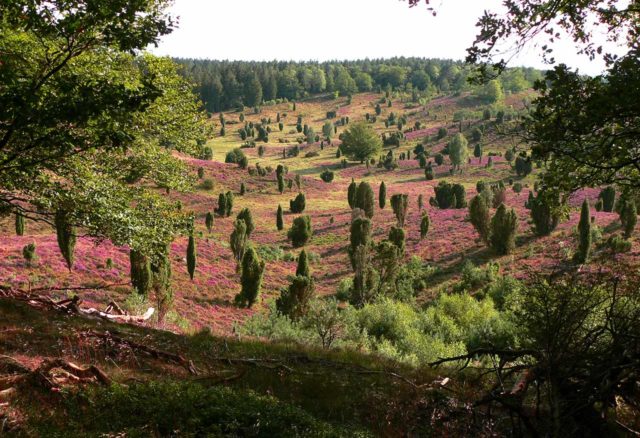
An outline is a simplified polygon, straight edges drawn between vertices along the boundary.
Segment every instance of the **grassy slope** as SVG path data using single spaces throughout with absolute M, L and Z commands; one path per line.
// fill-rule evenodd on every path
M 337 109 L 338 117 L 349 116 L 352 121 L 363 119 L 365 113 L 375 114 L 374 107 L 380 96 L 375 94 L 357 94 L 348 107 L 344 98 L 334 100 L 319 98 L 297 103 L 297 111 L 291 111 L 291 104 L 264 107 L 260 115 L 246 114 L 246 120 L 257 122 L 264 117 L 271 117 L 273 129 L 265 156 L 258 159 L 256 149 L 244 149 L 252 165 L 273 166 L 283 163 L 294 173 L 304 175 L 303 189 L 307 196 L 307 214 L 311 215 L 315 234 L 307 249 L 316 255 L 311 264 L 319 294 L 332 294 L 341 279 L 351 276 L 346 253 L 350 216 L 346 198 L 346 188 L 352 178 L 370 181 L 376 190 L 381 180 L 386 181 L 388 195 L 407 192 L 410 196 L 410 209 L 407 221 L 407 254 L 419 256 L 442 271 L 430 289 L 424 292 L 423 299 L 433 295 L 455 275 L 466 258 L 480 264 L 494 259 L 486 248 L 478 242 L 470 223 L 465 221 L 467 210 L 438 210 L 427 206 L 435 185 L 442 179 L 464 183 L 469 197 L 475 193 L 475 182 L 481 179 L 493 181 L 517 178 L 502 157 L 494 157 L 494 166 L 488 169 L 474 157 L 462 175 L 449 176 L 447 164 L 436 170 L 436 179 L 428 182 L 415 160 L 401 161 L 399 168 L 391 172 L 375 168 L 367 176 L 365 166 L 353 163 L 343 170 L 335 157 L 337 140 L 321 152 L 319 145 L 305 146 L 299 157 L 282 159 L 282 147 L 296 144 L 295 122 L 298 114 L 319 134 L 327 111 Z M 184 158 L 195 170 L 200 166 L 205 169 L 205 177 L 214 180 L 216 186 L 211 192 L 199 189 L 189 194 L 171 193 L 197 215 L 197 230 L 203 234 L 198 241 L 198 265 L 194 282 L 189 280 L 185 265 L 186 238 L 173 243 L 172 254 L 177 313 L 170 318 L 169 327 L 195 330 L 209 326 L 215 333 L 230 333 L 234 323 L 259 310 L 236 309 L 232 299 L 240 287 L 228 243 L 234 217 L 215 220 L 213 233 L 208 237 L 204 224 L 205 213 L 215 209 L 219 193 L 230 189 L 236 194 L 234 213 L 245 207 L 251 208 L 257 228 L 252 239 L 258 246 L 278 247 L 295 255 L 286 238 L 286 232 L 294 216 L 288 213 L 288 201 L 295 196 L 295 189 L 277 193 L 274 174 L 253 178 L 235 166 L 222 163 L 226 152 L 242 144 L 236 130 L 241 126 L 238 113 L 227 113 L 227 136 L 214 138 L 210 143 L 215 152 L 214 161 L 208 162 Z M 57 248 L 55 236 L 49 228 L 27 222 L 27 235 L 20 237 L 12 235 L 12 217 L 0 221 L 0 282 L 22 286 L 91 286 L 103 283 L 124 283 L 108 292 L 99 289 L 83 291 L 82 298 L 91 303 L 106 304 L 109 300 L 124 301 L 128 294 L 128 254 L 126 249 L 81 238 L 77 245 L 76 265 L 73 272 L 67 272 Z M 533 239 L 524 205 L 530 189 L 526 187 L 519 195 L 508 189 L 508 204 L 516 209 L 520 222 L 519 246 L 514 255 L 496 259 L 506 273 L 521 276 L 527 268 L 542 269 L 565 259 L 574 242 L 572 233 L 579 216 L 579 205 L 585 195 L 594 202 L 597 190 L 584 190 L 571 200 L 571 216 L 550 237 Z M 455 110 L 474 108 L 468 97 L 444 97 L 433 99 L 425 108 L 405 108 L 405 104 L 395 100 L 392 108 L 384 107 L 375 127 L 380 133 L 385 131 L 383 120 L 391 111 L 408 116 L 408 127 L 420 120 L 425 126 L 420 132 L 407 134 L 409 138 L 395 154 L 412 149 L 424 135 L 435 133 L 440 126 L 448 127 L 450 135 L 457 132 L 457 123 L 451 123 Z M 280 260 L 267 260 L 262 298 L 277 297 L 286 277 L 295 271 L 295 262 Z M 374 236 L 381 239 L 395 221 L 388 203 L 385 210 L 377 210 L 374 219 Z M 419 214 L 416 200 L 421 193 L 431 218 L 431 229 L 425 240 L 419 241 Z M 510 145 L 508 140 L 491 134 L 484 139 L 485 153 L 503 153 Z M 39 263 L 27 270 L 21 255 L 22 246 L 32 241 L 36 243 Z M 615 232 L 616 214 L 593 212 L 597 224 Z M 278 203 L 285 209 L 285 230 L 279 233 L 275 228 L 275 214 Z M 328 184 L 321 181 L 318 175 L 325 168 L 336 170 L 336 180 Z M 518 108 L 528 93 L 507 96 L 506 104 Z M 448 139 L 428 144 L 432 152 L 440 151 Z M 277 111 L 282 114 L 285 127 L 281 134 L 275 122 Z M 625 257 L 635 259 L 640 249 L 635 241 L 632 252 Z M 242 181 L 249 190 L 244 197 L 237 196 Z M 468 137 L 476 122 L 469 122 L 463 126 Z M 303 158 L 307 151 L 319 151 L 319 157 Z M 521 181 L 526 185 L 533 186 L 533 175 Z M 105 267 L 107 257 L 115 264 L 110 270 Z M 211 119 L 218 124 L 218 114 Z

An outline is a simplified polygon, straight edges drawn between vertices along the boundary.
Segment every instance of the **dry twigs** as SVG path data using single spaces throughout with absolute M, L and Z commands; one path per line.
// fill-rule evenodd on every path
M 124 347 L 134 352 L 139 352 L 157 359 L 167 361 L 182 366 L 190 373 L 194 375 L 198 375 L 198 371 L 193 362 L 181 355 L 168 352 L 153 348 L 118 336 L 107 331 L 103 333 L 95 331 L 88 331 L 80 333 L 80 337 L 91 338 L 95 338 L 99 339 L 106 345 Z

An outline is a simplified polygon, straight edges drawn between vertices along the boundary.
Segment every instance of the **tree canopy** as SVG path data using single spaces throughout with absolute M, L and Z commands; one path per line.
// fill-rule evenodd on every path
M 382 141 L 374 130 L 368 124 L 359 122 L 352 125 L 349 129 L 344 132 L 341 147 L 343 153 L 352 160 L 363 161 L 367 161 L 371 158 L 378 155 L 382 149 Z
M 64 205 L 71 225 L 81 225 L 84 233 L 99 238 L 106 238 L 150 255 L 161 253 L 174 236 L 190 227 L 191 220 L 178 206 L 133 183 L 144 180 L 166 189 L 187 190 L 193 183 L 184 164 L 171 155 L 172 150 L 199 156 L 207 134 L 204 115 L 189 83 L 179 75 L 177 67 L 171 60 L 133 52 L 143 49 L 173 28 L 173 21 L 164 11 L 169 2 L 150 0 L 102 2 L 93 0 L 72 3 L 56 0 L 44 4 L 33 0 L 16 2 L 3 1 L 0 25 L 0 81 L 3 85 L 0 93 L 0 211 L 19 211 L 28 218 L 52 223 L 57 206 Z

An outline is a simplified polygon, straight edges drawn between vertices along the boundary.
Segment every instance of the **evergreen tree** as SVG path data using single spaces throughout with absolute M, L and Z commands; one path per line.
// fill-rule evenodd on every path
M 423 194 L 420 194 L 418 197 L 418 202 L 417 200 L 418 206 L 418 210 L 421 212 L 424 206 Z
M 598 212 L 602 211 L 603 207 L 603 200 L 600 198 L 599 197 L 595 204 L 595 208 Z M 531 197 L 531 192 L 530 195 Z
M 408 206 L 408 194 L 395 194 L 390 198 L 390 202 L 399 227 L 404 228 L 405 222 Z
M 281 194 L 283 193 L 285 188 L 284 175 L 284 167 L 280 164 L 279 164 L 276 169 L 276 173 L 278 190 Z
M 385 181 L 382 181 L 379 188 L 379 207 L 380 209 L 384 209 L 386 205 L 386 186 L 384 182 Z
M 300 247 L 305 245 L 310 239 L 313 233 L 313 230 L 311 224 L 311 218 L 307 215 L 295 218 L 289 231 L 288 232 L 288 238 L 292 243 L 293 247 Z
M 243 196 L 244 196 L 246 192 L 246 188 L 244 183 L 241 183 L 240 188 L 240 195 Z
M 491 220 L 489 208 L 483 196 L 479 195 L 476 195 L 469 204 L 469 215 L 470 221 L 478 233 L 483 242 L 489 244 Z
M 328 122 L 325 122 L 322 128 L 322 132 L 326 139 L 330 140 L 333 137 L 334 133 L 334 127 L 331 121 L 326 121 Z
M 637 221 L 637 210 L 635 202 L 632 198 L 631 200 L 626 201 L 624 206 L 621 211 L 621 221 L 623 225 L 624 229 L 624 238 L 630 238 L 635 228 Z
M 76 242 L 76 237 L 74 228 L 70 220 L 68 212 L 62 209 L 57 209 L 54 220 L 55 224 L 58 245 L 69 270 L 71 272 L 74 262 L 74 254 Z
M 131 249 L 130 252 L 130 274 L 131 282 L 135 290 L 141 295 L 147 295 L 152 285 L 152 274 L 149 259 L 144 255 L 138 251 Z
M 371 231 L 372 225 L 370 220 L 365 217 L 360 217 L 353 220 L 350 229 L 350 240 L 349 255 L 352 266 L 355 270 L 355 258 L 357 247 L 362 246 L 369 247 L 371 243 Z
M 26 263 L 27 267 L 31 267 L 33 262 L 36 258 L 36 247 L 35 243 L 32 242 L 24 246 L 22 250 L 22 253 Z
M 247 226 L 244 220 L 238 218 L 234 223 L 234 229 L 230 236 L 230 247 L 237 264 L 239 265 L 243 257 L 245 252 L 248 239 L 247 232 Z
M 541 236 L 548 235 L 557 227 L 561 215 L 559 194 L 551 191 L 541 190 L 530 204 L 531 217 L 533 224 L 533 229 L 536 235 Z
M 525 203 L 525 208 L 527 209 L 531 209 L 531 207 L 533 204 L 535 197 L 534 199 L 533 191 L 530 190 L 529 192 L 527 201 Z
M 242 220 L 245 222 L 246 228 L 246 232 L 247 238 L 250 238 L 252 233 L 255 229 L 255 226 L 253 222 L 252 217 L 251 211 L 247 208 L 243 208 L 238 214 L 236 218 L 236 220 Z
M 454 208 L 467 208 L 466 193 L 465 187 L 461 184 L 457 183 L 453 184 L 452 191 L 455 198 L 455 203 L 453 204 Z
M 308 258 L 306 251 L 303 249 L 300 253 L 298 259 L 296 271 L 296 276 L 310 277 L 310 272 Z
M 522 153 L 516 158 L 515 165 L 516 174 L 523 177 L 528 175 L 532 172 L 533 168 L 533 163 L 530 157 L 526 156 L 526 154 Z
M 226 199 L 227 199 L 224 193 L 220 193 L 219 196 L 218 201 L 218 205 L 216 211 L 216 212 L 219 216 L 224 217 L 226 216 Z
M 371 219 L 374 214 L 374 210 L 375 198 L 374 193 L 369 183 L 365 182 L 361 182 L 357 188 L 356 195 L 355 208 L 359 208 L 364 211 L 367 218 Z
M 349 206 L 351 209 L 355 208 L 356 204 L 356 199 L 357 185 L 355 182 L 353 178 L 349 186 L 348 187 L 348 202 Z
M 426 166 L 425 171 L 425 176 L 426 180 L 433 180 L 435 175 L 432 167 L 430 163 Z
M 515 156 L 515 155 L 514 151 L 512 149 L 508 149 L 505 153 L 505 158 L 510 164 L 513 160 Z
M 258 301 L 260 294 L 263 274 L 265 268 L 265 264 L 259 257 L 252 245 L 249 245 L 243 256 L 241 266 L 241 291 L 235 298 L 236 303 L 240 306 L 250 308 Z
M 479 159 L 480 164 L 482 161 L 483 152 L 483 148 L 481 144 L 479 143 L 478 142 L 475 146 L 474 151 L 474 156 Z
M 302 250 L 298 259 L 298 263 L 295 276 L 291 278 L 291 282 L 288 288 L 282 290 L 281 295 L 276 301 L 276 307 L 279 312 L 295 321 L 307 314 L 310 302 L 314 294 L 315 289 L 313 280 L 311 276 L 308 264 L 306 251 Z
M 212 230 L 214 221 L 214 217 L 212 213 L 211 212 L 207 212 L 205 218 L 205 225 L 209 234 L 210 232 L 211 234 Z
M 398 248 L 401 255 L 405 253 L 405 245 L 406 237 L 404 229 L 399 227 L 394 227 L 392 226 L 389 233 L 388 240 L 392 243 Z
M 262 103 L 263 91 L 261 84 L 256 74 L 254 74 L 250 81 L 249 81 L 245 90 L 245 103 L 249 106 L 254 107 L 259 105 Z
M 575 256 L 578 263 L 584 263 L 588 261 L 591 247 L 591 225 L 589 204 L 586 198 L 585 198 L 582 204 L 581 211 L 580 220 L 578 225 L 579 241 L 578 249 Z
M 612 212 L 614 208 L 615 202 L 616 193 L 615 188 L 611 186 L 606 186 L 601 192 L 599 196 L 603 202 L 603 212 Z
M 281 232 L 284 228 L 283 210 L 280 204 L 278 206 L 276 218 L 276 222 L 277 230 Z
M 197 261 L 196 245 L 195 240 L 192 233 L 189 237 L 188 242 L 186 258 L 187 264 L 187 269 L 191 280 L 193 280 L 195 272 Z
M 233 205 L 234 197 L 232 192 L 231 191 L 227 191 L 225 195 L 225 216 L 228 217 L 231 215 L 233 209 Z
M 306 204 L 306 198 L 304 194 L 303 193 L 299 193 L 293 200 L 290 200 L 290 211 L 293 213 L 301 213 L 305 210 Z
M 25 232 L 25 222 L 24 217 L 21 212 L 16 212 L 15 217 L 15 227 L 16 235 L 19 236 L 23 236 Z
M 512 252 L 515 247 L 515 240 L 518 222 L 515 211 L 512 208 L 509 212 L 504 204 L 500 204 L 494 216 L 491 221 L 490 246 L 498 255 L 506 255 Z
M 171 264 L 169 258 L 169 244 L 165 249 L 150 266 L 152 277 L 152 286 L 156 298 L 158 317 L 158 321 L 162 322 L 173 303 L 173 292 L 171 286 L 171 277 L 172 273 L 171 268 Z
M 426 211 L 423 211 L 422 213 L 420 225 L 420 239 L 424 239 L 429 231 L 430 221 L 429 217 Z

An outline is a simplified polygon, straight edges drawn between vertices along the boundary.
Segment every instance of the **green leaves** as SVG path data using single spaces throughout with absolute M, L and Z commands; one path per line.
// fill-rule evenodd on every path
M 194 182 L 184 163 L 171 154 L 176 151 L 196 156 L 201 154 L 210 131 L 190 84 L 178 74 L 177 67 L 171 60 L 146 54 L 137 56 L 124 52 L 143 48 L 171 30 L 173 24 L 164 11 L 169 2 L 162 0 L 130 0 L 65 2 L 61 0 L 42 2 L 22 0 L 16 2 L 2 1 L 3 19 L 0 23 L 0 84 L 0 179 L 3 183 L 0 204 L 11 207 L 17 200 L 31 203 L 35 208 L 28 208 L 31 217 L 49 222 L 61 204 L 67 206 L 65 227 L 82 227 L 82 234 L 111 240 L 117 245 L 126 245 L 152 258 L 161 253 L 175 236 L 190 230 L 191 219 L 180 207 L 134 184 L 151 183 L 166 189 L 184 191 L 191 189 Z

